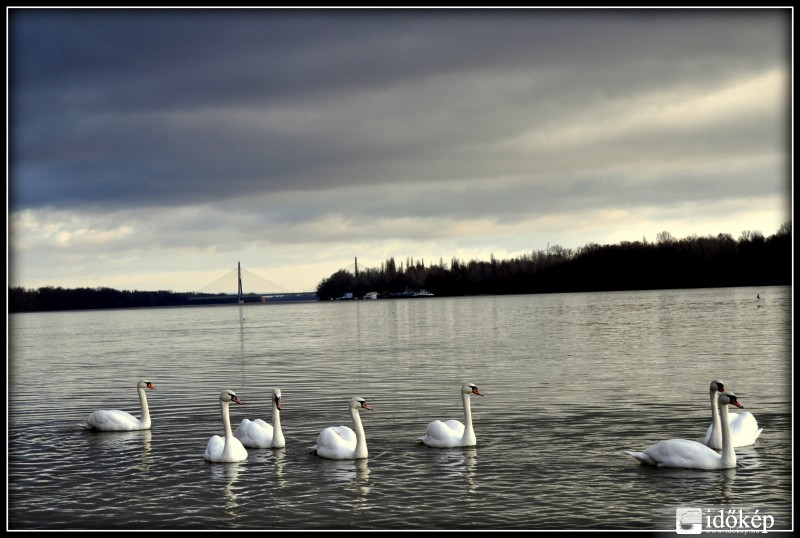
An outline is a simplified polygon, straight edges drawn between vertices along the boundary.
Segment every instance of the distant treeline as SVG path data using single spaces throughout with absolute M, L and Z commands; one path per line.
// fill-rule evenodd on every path
M 185 306 L 196 306 L 214 304 L 235 303 L 237 299 L 229 294 L 179 293 L 169 291 L 121 291 L 106 287 L 68 289 L 57 287 L 43 287 L 35 290 L 15 287 L 9 289 L 9 313 L 69 310 Z M 316 300 L 316 294 L 311 293 L 290 293 L 266 297 L 251 293 L 243 295 L 243 302 L 247 303 L 303 301 Z
M 759 232 L 744 231 L 737 241 L 730 234 L 676 239 L 668 232 L 659 232 L 655 242 L 625 242 L 615 245 L 590 244 L 575 250 L 553 245 L 545 251 L 535 251 L 514 259 L 464 262 L 454 258 L 447 266 L 442 260 L 433 266 L 407 259 L 405 265 L 389 258 L 381 267 L 362 270 L 356 275 L 343 269 L 321 281 L 316 290 L 318 300 L 336 299 L 350 293 L 359 298 L 371 290 L 383 295 L 408 289 L 426 289 L 438 296 L 604 291 L 749 286 L 789 285 L 792 279 L 792 245 L 791 222 L 786 222 L 775 235 L 766 237 Z M 66 289 L 58 287 L 44 287 L 35 290 L 9 287 L 8 313 L 65 310 L 180 306 L 206 304 L 215 298 L 212 294 L 178 293 L 167 291 L 120 291 L 109 288 Z M 245 302 L 259 301 L 258 295 L 245 295 Z M 286 300 L 304 300 L 299 293 L 297 299 L 288 296 Z
M 319 300 L 338 299 L 348 292 L 358 299 L 370 291 L 376 291 L 381 295 L 411 289 L 425 289 L 439 296 L 450 296 L 634 290 L 783 285 L 792 284 L 792 259 L 791 222 L 786 222 L 775 235 L 766 237 L 759 232 L 744 231 L 737 241 L 729 234 L 702 237 L 692 236 L 678 240 L 665 231 L 658 234 L 655 242 L 625 242 L 613 245 L 590 244 L 575 250 L 553 245 L 545 251 L 536 251 L 514 259 L 464 262 L 454 258 L 446 265 L 444 261 L 431 265 L 409 259 L 398 265 L 392 257 L 378 268 L 366 269 L 355 275 L 345 270 L 340 270 L 321 282 L 316 291 Z

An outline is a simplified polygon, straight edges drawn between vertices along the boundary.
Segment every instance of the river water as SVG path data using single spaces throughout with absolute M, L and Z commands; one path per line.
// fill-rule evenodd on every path
M 771 515 L 773 530 L 792 529 L 792 291 L 788 287 L 736 288 L 232 305 L 18 314 L 9 315 L 8 460 L 8 530 L 255 530 L 373 529 L 378 530 L 528 529 L 533 530 L 640 530 L 676 532 L 676 509 L 698 507 L 706 516 L 727 513 Z M 725 471 L 655 469 L 641 465 L 623 451 L 643 449 L 658 440 L 675 437 L 701 440 L 710 421 L 708 384 L 720 377 L 765 429 L 754 446 L 737 448 L 738 468 Z M 223 387 L 235 390 L 245 405 L 230 408 L 234 428 L 242 418 L 271 420 L 271 388 L 282 388 L 284 449 L 250 449 L 247 461 L 234 464 L 210 464 L 202 458 L 208 438 L 223 431 L 218 398 Z M 362 396 L 375 410 L 362 413 L 370 458 L 357 461 L 328 461 L 309 453 L 318 432 L 328 425 L 352 425 L 346 403 L 350 396 Z M 463 419 L 459 389 L 464 382 L 474 382 L 486 396 L 471 399 L 477 447 L 435 450 L 418 442 L 431 419 Z M 100 433 L 84 431 L 79 424 L 95 409 L 122 409 L 140 416 L 136 381 L 147 377 L 158 389 L 147 393 L 153 423 L 150 431 Z

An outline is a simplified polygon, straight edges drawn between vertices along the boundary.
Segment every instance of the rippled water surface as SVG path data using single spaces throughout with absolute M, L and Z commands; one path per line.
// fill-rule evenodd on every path
M 553 529 L 674 530 L 677 506 L 754 510 L 774 516 L 774 529 L 792 529 L 791 287 L 775 287 L 328 302 L 22 314 L 9 317 L 8 529 Z M 701 440 L 710 421 L 708 383 L 721 377 L 765 429 L 755 445 L 737 449 L 738 468 L 726 471 L 696 471 L 648 468 L 624 453 L 670 437 Z M 234 428 L 243 417 L 271 420 L 270 391 L 281 387 L 286 449 L 250 449 L 246 462 L 214 465 L 202 459 L 208 437 L 223 433 L 218 397 L 222 388 L 233 388 L 245 403 L 230 409 Z M 367 461 L 327 461 L 308 453 L 320 430 L 329 425 L 351 425 L 346 399 L 358 394 L 375 408 L 362 414 L 369 450 Z M 471 398 L 478 447 L 463 449 L 431 449 L 417 442 L 431 419 L 463 418 L 459 390 L 464 381 L 475 383 L 486 396 Z M 145 376 L 158 388 L 147 392 L 153 423 L 151 431 L 108 433 L 85 432 L 78 424 L 95 409 L 121 409 L 140 415 L 135 383 Z

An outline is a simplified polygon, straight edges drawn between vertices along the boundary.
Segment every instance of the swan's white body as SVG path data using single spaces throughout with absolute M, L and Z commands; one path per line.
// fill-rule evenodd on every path
M 719 453 L 705 445 L 695 441 L 683 439 L 674 439 L 657 442 L 641 452 L 625 451 L 642 463 L 660 467 L 668 467 L 703 470 L 728 469 L 736 467 L 736 455 L 732 444 L 731 433 L 727 418 L 728 412 L 728 404 L 732 404 L 738 407 L 742 407 L 732 392 L 718 393 L 718 405 L 722 420 L 722 451 Z
M 437 448 L 447 448 L 475 446 L 477 442 L 473 427 L 470 400 L 471 402 L 471 394 L 483 395 L 474 384 L 469 383 L 462 386 L 461 393 L 465 423 L 453 419 L 445 421 L 435 420 L 428 425 L 426 433 L 420 440 L 426 445 Z
M 238 439 L 232 433 L 229 414 L 229 406 L 231 402 L 243 405 L 243 403 L 232 390 L 226 389 L 220 393 L 220 404 L 224 430 L 224 437 L 217 435 L 212 436 L 209 440 L 205 450 L 204 457 L 206 461 L 220 463 L 238 462 L 248 459 L 248 453 L 246 449 Z
M 748 446 L 754 444 L 763 430 L 759 427 L 755 418 L 749 411 L 740 413 L 728 413 L 728 419 L 733 447 Z M 715 404 L 717 392 L 725 390 L 724 383 L 720 380 L 711 381 L 709 390 L 712 410 L 712 422 L 707 429 L 703 443 L 711 448 L 721 449 L 722 445 L 721 420 L 717 405 Z
M 233 434 L 245 447 L 252 448 L 285 448 L 285 439 L 282 431 L 280 419 L 281 401 L 281 389 L 275 388 L 272 395 L 272 409 L 273 425 L 270 424 L 261 419 L 252 420 L 244 418 Z
M 99 410 L 90 414 L 82 425 L 86 429 L 102 431 L 121 431 L 144 430 L 150 429 L 151 422 L 145 389 L 157 390 L 150 381 L 144 380 L 139 380 L 137 386 L 141 409 L 141 420 L 124 411 L 118 410 Z
M 360 418 L 359 409 L 366 409 L 371 411 L 372 407 L 362 398 L 354 397 L 349 402 L 348 406 L 356 431 L 346 426 L 334 426 L 325 428 L 318 436 L 315 445 L 311 447 L 312 452 L 323 458 L 339 460 L 360 459 L 369 457 L 364 429 Z

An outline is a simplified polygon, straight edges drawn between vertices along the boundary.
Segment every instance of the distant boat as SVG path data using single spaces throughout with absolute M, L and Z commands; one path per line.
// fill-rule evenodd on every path
M 387 294 L 387 297 L 392 298 L 409 298 L 414 296 L 414 291 L 407 288 L 406 289 L 406 290 L 402 292 L 391 292 Z
M 363 296 L 364 301 L 365 300 L 377 300 L 378 298 L 378 292 L 374 291 L 371 291 L 367 293 Z
M 387 297 L 394 298 L 402 298 L 425 297 L 430 297 L 434 296 L 434 294 L 424 289 L 418 290 L 412 290 L 407 288 L 402 292 L 392 292 L 387 294 Z

